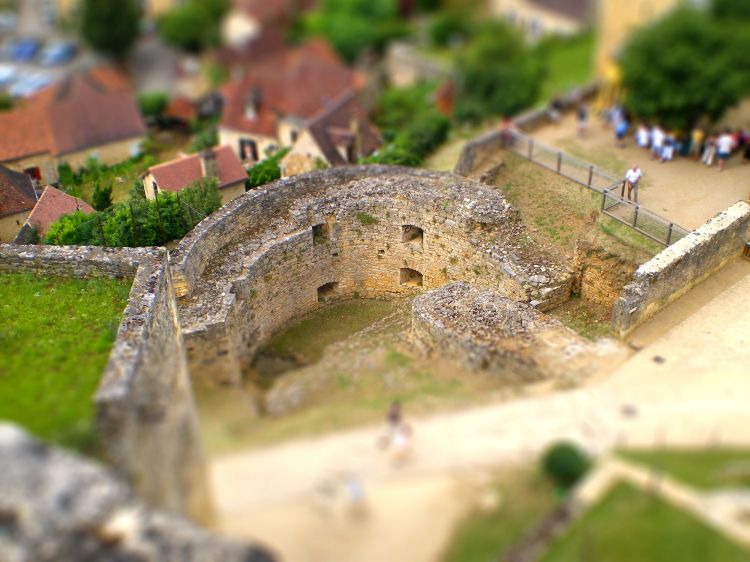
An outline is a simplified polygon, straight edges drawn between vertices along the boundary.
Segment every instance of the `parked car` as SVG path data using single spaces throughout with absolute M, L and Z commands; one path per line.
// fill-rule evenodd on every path
M 17 69 L 14 65 L 8 64 L 0 64 L 0 88 L 5 87 L 12 83 L 16 78 L 18 74 Z
M 41 45 L 40 41 L 30 38 L 23 38 L 11 42 L 8 48 L 8 52 L 7 54 L 10 59 L 19 62 L 28 62 L 34 59 Z
M 39 59 L 40 63 L 44 66 L 51 66 L 62 65 L 70 61 L 75 57 L 77 50 L 77 46 L 74 42 L 68 41 L 59 41 L 48 44 L 41 52 Z
M 24 75 L 20 78 L 8 89 L 8 93 L 13 97 L 26 97 L 32 95 L 52 82 L 52 77 L 49 73 L 41 71 L 43 72 L 36 72 Z

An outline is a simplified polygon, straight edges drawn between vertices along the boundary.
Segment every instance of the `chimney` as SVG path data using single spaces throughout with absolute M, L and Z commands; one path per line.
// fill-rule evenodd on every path
M 213 148 L 210 148 L 200 151 L 199 156 L 202 178 L 214 178 L 218 179 L 218 169 L 216 159 L 216 154 Z

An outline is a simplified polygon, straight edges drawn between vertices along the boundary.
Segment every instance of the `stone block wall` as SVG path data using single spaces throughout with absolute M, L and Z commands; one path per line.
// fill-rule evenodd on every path
M 576 247 L 574 259 L 578 274 L 574 290 L 582 299 L 611 308 L 620 295 L 624 286 L 629 283 L 638 264 L 629 261 L 600 247 L 595 247 L 588 243 L 580 242 Z
M 162 248 L 147 249 L 0 245 L 0 271 L 32 271 L 47 275 L 78 277 L 96 276 L 133 279 L 133 283 L 108 363 L 95 396 L 97 430 L 102 444 L 115 470 L 127 478 L 145 500 L 154 505 L 205 520 L 211 516 L 204 471 L 204 461 L 199 438 L 196 415 L 166 253 Z
M 715 216 L 703 225 L 637 268 L 630 283 L 625 286 L 613 308 L 612 325 L 617 332 L 624 335 L 713 274 L 731 260 L 741 255 L 745 244 L 750 236 L 750 205 L 745 202 L 739 202 Z
M 545 255 L 528 251 L 528 238 L 517 214 L 497 191 L 450 175 L 388 167 L 366 167 L 328 170 L 290 178 L 244 196 L 205 222 L 172 253 L 176 273 L 184 279 L 183 297 L 179 303 L 192 375 L 220 382 L 238 383 L 243 366 L 248 364 L 258 347 L 285 323 L 319 306 L 319 297 L 326 299 L 353 297 L 385 298 L 419 293 L 458 279 L 499 291 L 516 300 L 531 301 L 540 308 L 569 295 L 572 277 Z
M 59 449 L 45 446 L 12 424 L 0 424 L 0 559 L 6 562 L 82 562 L 92 561 L 173 562 L 271 562 L 276 558 L 264 549 L 230 540 L 211 533 L 173 514 L 154 509 L 134 494 L 123 482 L 104 467 Z

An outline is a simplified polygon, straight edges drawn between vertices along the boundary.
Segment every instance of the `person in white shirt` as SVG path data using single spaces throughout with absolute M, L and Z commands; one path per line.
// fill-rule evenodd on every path
M 652 158 L 660 158 L 662 153 L 665 135 L 664 131 L 657 125 L 652 128 L 651 137 Z
M 648 148 L 650 141 L 650 134 L 647 128 L 644 124 L 640 124 L 636 132 L 636 143 L 642 148 Z
M 626 171 L 625 178 L 625 182 L 627 186 L 627 199 L 631 201 L 631 192 L 633 193 L 636 204 L 638 200 L 638 184 L 643 175 L 641 169 L 634 163 L 631 168 Z
M 719 137 L 716 142 L 716 150 L 719 161 L 719 171 L 721 172 L 724 168 L 726 162 L 729 158 L 734 147 L 734 139 L 728 130 L 721 135 Z

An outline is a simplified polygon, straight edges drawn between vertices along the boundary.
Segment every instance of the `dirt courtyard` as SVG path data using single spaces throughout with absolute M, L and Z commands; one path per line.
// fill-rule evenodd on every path
M 671 162 L 665 163 L 650 159 L 648 151 L 637 146 L 630 134 L 624 148 L 615 147 L 613 129 L 604 126 L 597 117 L 590 121 L 585 138 L 579 140 L 576 135 L 575 118 L 569 113 L 557 124 L 548 125 L 535 130 L 529 134 L 541 142 L 556 147 L 614 173 L 619 174 L 635 163 L 643 170 L 644 176 L 638 202 L 650 210 L 667 218 L 688 229 L 696 228 L 718 213 L 740 200 L 747 200 L 750 195 L 750 163 L 743 163 L 740 154 L 735 154 L 728 162 L 724 171 L 720 173 L 716 162 L 709 168 L 698 162 L 679 157 Z

